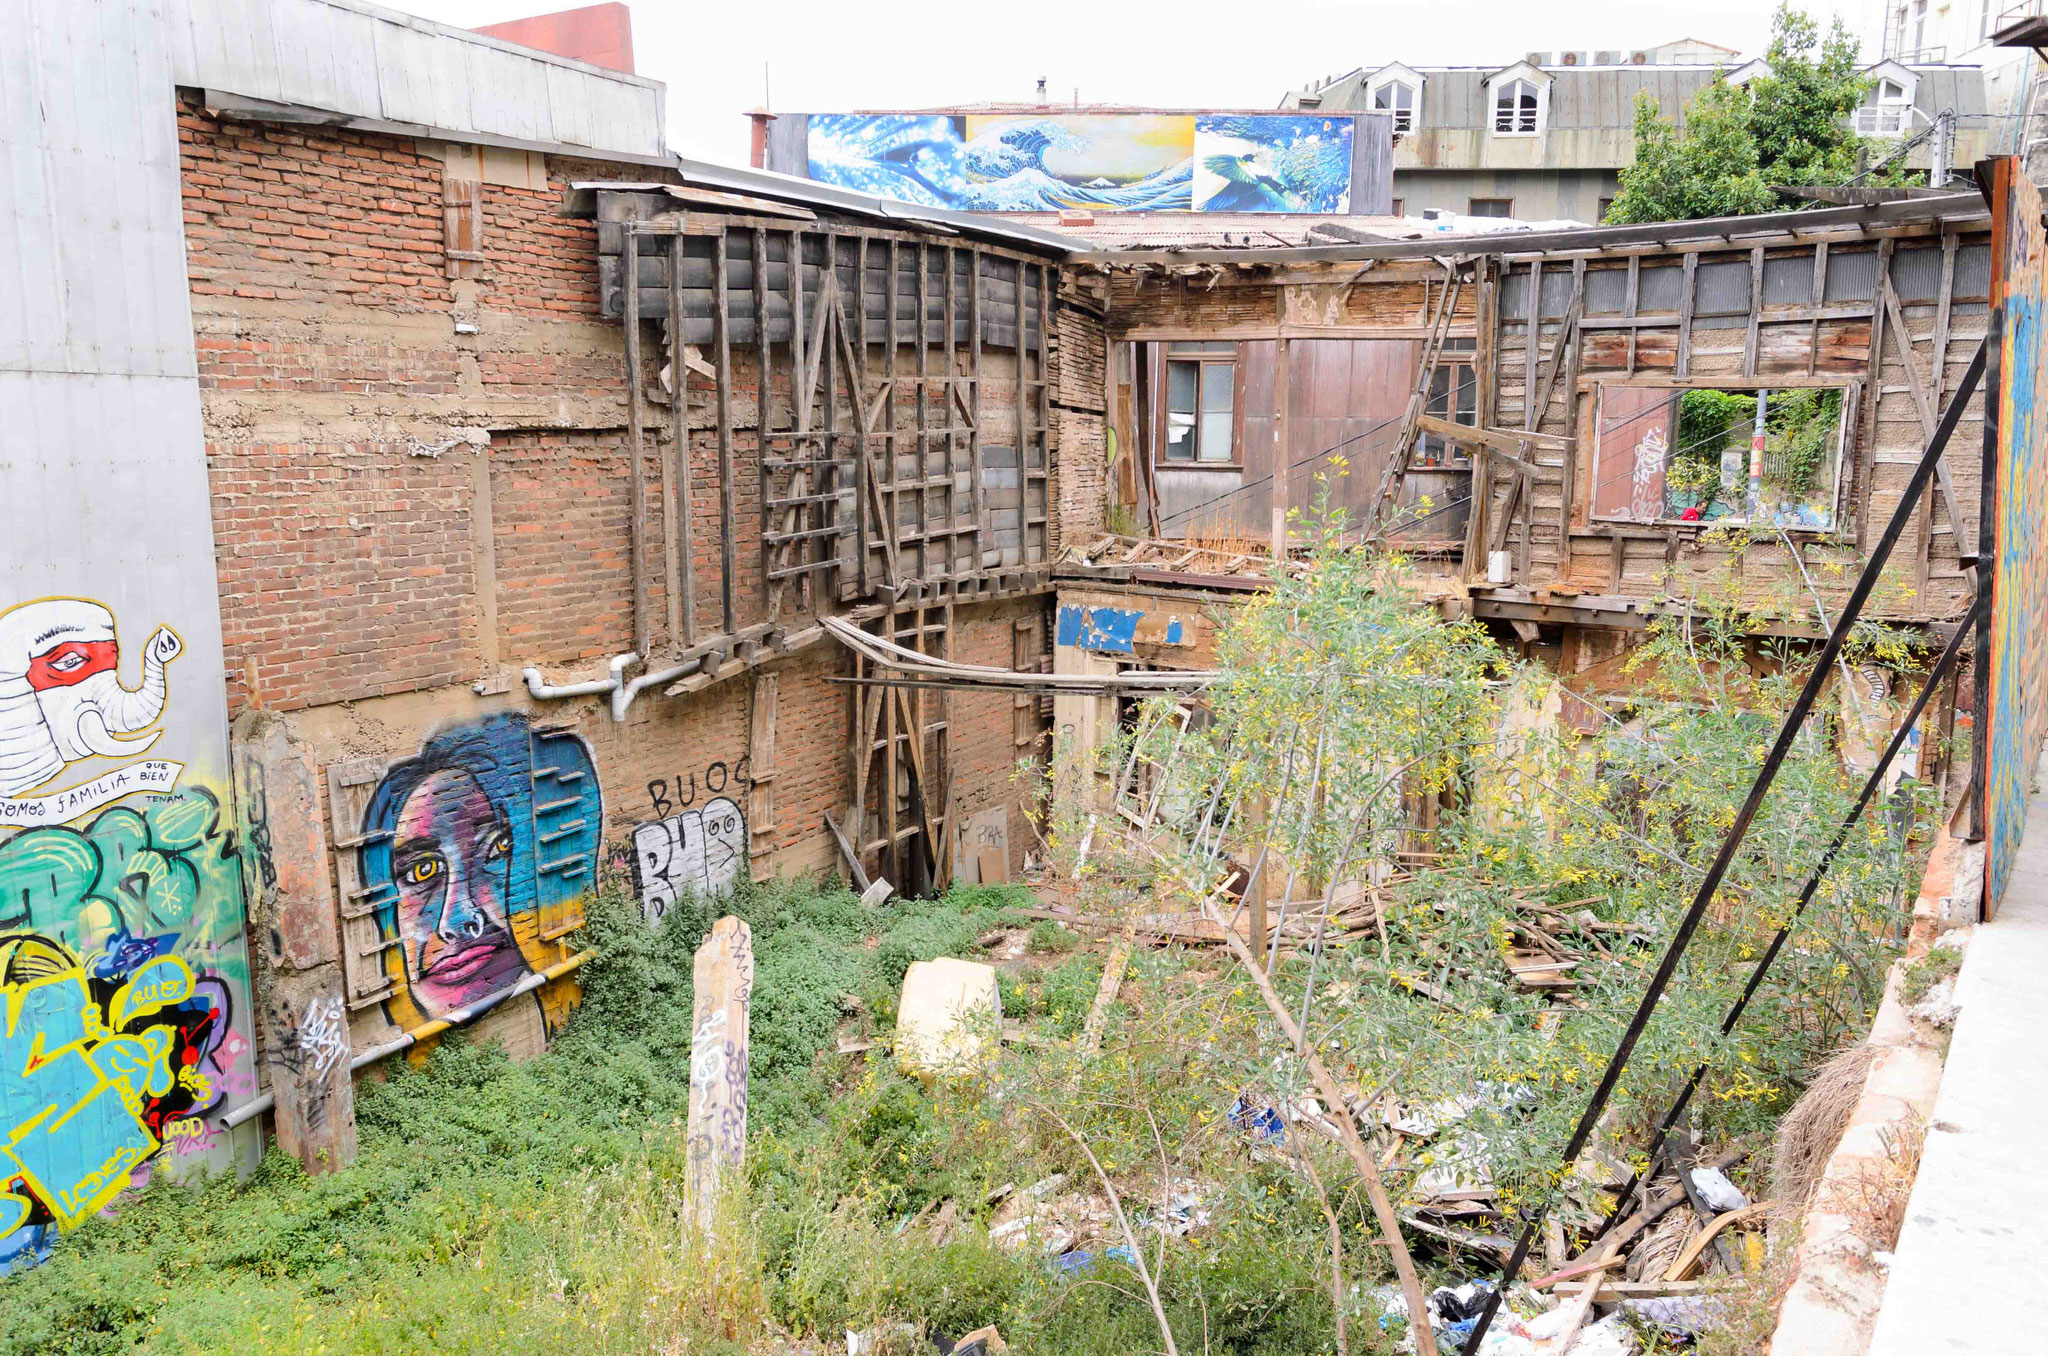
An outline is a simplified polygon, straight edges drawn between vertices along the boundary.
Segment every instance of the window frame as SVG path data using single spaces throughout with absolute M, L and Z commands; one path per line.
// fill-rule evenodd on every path
M 1854 531 L 1844 499 L 1854 467 L 1865 382 L 1859 378 L 1830 375 L 1811 377 L 1789 375 L 1775 379 L 1756 378 L 1590 377 L 1580 383 L 1581 396 L 1586 396 L 1583 431 L 1590 450 L 1572 495 L 1584 505 L 1583 521 L 1574 509 L 1576 525 L 1624 524 L 1642 527 L 1712 528 L 1717 527 L 1781 530 L 1797 539 L 1827 541 L 1854 540 Z M 1662 514 L 1648 521 L 1626 515 L 1598 512 L 1598 491 L 1603 482 L 1606 389 L 1662 390 L 1674 396 L 1672 420 L 1676 425 L 1676 398 L 1692 390 L 1717 390 L 1738 393 L 1834 390 L 1842 393 L 1832 481 L 1828 495 L 1831 519 L 1827 527 L 1789 523 L 1758 523 L 1747 517 L 1690 520 Z
M 1444 392 L 1440 395 L 1434 388 L 1434 379 L 1424 393 L 1424 412 L 1464 427 L 1478 428 L 1477 335 L 1447 335 L 1435 371 L 1447 373 Z M 1470 471 L 1472 464 L 1469 447 L 1420 430 L 1411 448 L 1411 468 L 1442 471 Z M 1469 392 L 1471 404 L 1470 419 L 1462 417 L 1460 392 Z
M 1494 136 L 1537 136 L 1542 134 L 1546 120 L 1547 90 L 1546 86 L 1526 76 L 1515 76 L 1490 85 L 1490 130 Z M 1524 115 L 1517 89 L 1526 90 L 1533 107 L 1527 110 L 1528 126 L 1521 126 Z M 1501 127 L 1504 109 L 1512 126 Z
M 1151 416 L 1151 465 L 1156 469 L 1171 471 L 1244 471 L 1241 427 L 1243 395 L 1238 345 L 1235 341 L 1175 339 L 1153 341 L 1156 369 Z M 1172 365 L 1177 362 L 1194 364 L 1198 369 L 1195 391 L 1195 456 L 1185 459 L 1167 457 Z M 1211 368 L 1226 368 L 1231 395 L 1229 457 L 1225 461 L 1202 459 L 1202 395 Z
M 1466 216 L 1494 219 L 1512 219 L 1514 215 L 1514 197 L 1469 197 Z M 1501 213 L 1484 212 L 1477 210 L 1478 204 L 1505 204 L 1506 211 Z
M 1396 135 L 1410 135 L 1420 126 L 1422 94 L 1420 86 L 1398 75 L 1389 75 L 1368 86 L 1368 102 L 1371 112 L 1391 114 L 1393 121 L 1392 131 Z M 1405 91 L 1409 97 L 1409 105 L 1406 110 L 1393 105 L 1383 108 L 1378 103 L 1381 94 L 1390 91 Z

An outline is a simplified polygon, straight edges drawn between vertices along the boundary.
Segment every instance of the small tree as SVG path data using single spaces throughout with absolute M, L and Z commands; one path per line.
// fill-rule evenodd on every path
M 1814 18 L 1783 4 L 1775 14 L 1766 72 L 1738 88 L 1718 79 L 1698 93 L 1687 107 L 1683 129 L 1676 127 L 1647 95 L 1637 96 L 1634 163 L 1620 171 L 1621 189 L 1606 218 L 1613 224 L 1761 213 L 1783 206 L 1772 186 L 1845 183 L 1861 174 L 1872 184 L 1900 184 L 1917 176 L 1894 167 L 1873 175 L 1859 169 L 1879 148 L 1853 130 L 1848 119 L 1869 92 L 1870 81 L 1857 71 L 1857 43 L 1838 16 L 1824 36 Z

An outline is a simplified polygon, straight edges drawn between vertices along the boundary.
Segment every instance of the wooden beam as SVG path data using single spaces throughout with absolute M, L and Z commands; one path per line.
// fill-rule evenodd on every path
M 624 320 L 630 491 L 630 537 L 633 640 L 637 651 L 644 659 L 652 650 L 651 625 L 645 575 L 647 520 L 644 462 L 645 445 L 642 410 L 643 380 L 637 267 L 625 269 L 624 286 L 625 299 Z M 634 223 L 628 222 L 625 235 L 628 265 L 636 263 L 637 237 Z
M 1291 341 L 1283 338 L 1276 341 L 1273 380 L 1274 423 L 1271 488 L 1271 540 L 1275 561 L 1287 560 L 1289 476 L 1291 453 L 1290 434 L 1291 384 Z
M 1911 347 L 1911 339 L 1899 302 L 1888 280 L 1881 280 L 1882 299 L 1894 338 L 1894 348 L 1899 352 L 1907 380 L 1908 390 L 1916 409 L 1925 437 L 1933 437 L 1939 417 L 1920 375 Z M 1935 463 L 1937 486 L 1954 531 L 1959 555 L 1974 557 L 1974 548 L 1967 549 L 1962 533 L 1964 524 L 1944 453 Z
M 1525 430 L 1500 430 L 1456 423 L 1438 416 L 1423 414 L 1415 420 L 1417 429 L 1465 445 L 1484 446 L 1511 459 L 1527 444 L 1544 450 L 1562 452 L 1575 444 L 1575 438 L 1562 435 L 1538 433 Z
M 728 635 L 738 629 L 735 581 L 734 505 L 735 493 L 732 439 L 730 322 L 727 278 L 728 236 L 722 232 L 713 238 L 714 344 L 717 368 L 715 389 L 720 490 L 721 552 L 721 580 L 724 628 Z
M 673 591 L 669 608 L 672 642 L 687 646 L 695 643 L 696 631 L 691 446 L 688 419 L 688 365 L 684 358 L 682 290 L 671 286 L 669 298 L 669 329 L 671 352 L 671 479 L 674 491 L 667 533 Z M 668 243 L 671 278 L 681 275 L 686 237 L 679 234 L 671 237 Z

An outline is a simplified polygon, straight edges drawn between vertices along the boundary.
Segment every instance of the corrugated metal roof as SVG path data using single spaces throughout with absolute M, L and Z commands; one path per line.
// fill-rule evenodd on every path
M 864 215 L 909 226 L 936 225 L 952 233 L 1067 255 L 1089 249 L 1091 242 L 1084 237 L 1014 222 L 1010 216 L 984 215 L 929 208 L 770 171 L 728 167 L 678 158 L 673 161 L 685 185 L 735 192 L 816 208 Z M 571 200 L 565 209 L 572 217 L 593 214 L 595 191 L 659 191 L 668 185 L 641 182 L 581 181 L 571 184 Z
M 475 134 L 640 156 L 665 155 L 665 92 L 661 82 L 604 69 L 354 0 L 171 0 L 169 20 L 174 78 L 180 84 L 391 123 L 417 125 L 457 135 Z

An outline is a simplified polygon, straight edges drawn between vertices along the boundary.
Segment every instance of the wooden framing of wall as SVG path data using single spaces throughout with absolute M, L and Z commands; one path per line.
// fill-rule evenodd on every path
M 1048 257 L 947 233 L 900 230 L 765 200 L 705 212 L 651 185 L 596 189 L 601 310 L 624 323 L 629 439 L 636 451 L 665 436 L 660 485 L 633 483 L 634 637 L 649 669 L 698 664 L 667 691 L 692 692 L 810 640 L 817 614 L 848 613 L 882 637 L 929 654 L 950 655 L 953 604 L 1043 589 L 1057 532 L 1053 520 L 1055 341 L 1064 267 Z M 912 894 L 947 884 L 950 789 L 947 698 L 903 691 L 854 662 L 848 718 L 851 801 L 842 831 L 862 870 Z M 772 759 L 775 688 L 756 686 L 754 740 Z M 665 627 L 650 608 L 653 568 L 664 569 Z M 662 495 L 661 542 L 651 540 L 650 499 Z M 772 788 L 758 793 L 753 812 L 772 819 Z
M 1984 329 L 1988 284 L 1987 221 L 1973 196 L 1727 221 L 1318 249 L 1102 254 L 1088 257 L 1111 271 L 1110 340 L 1293 340 L 1393 338 L 1417 340 L 1424 358 L 1415 389 L 1424 391 L 1443 347 L 1432 307 L 1449 267 L 1472 294 L 1471 313 L 1448 331 L 1475 339 L 1480 396 L 1473 426 L 1413 414 L 1412 391 L 1351 415 L 1386 433 L 1344 451 L 1351 463 L 1377 467 L 1368 532 L 1396 506 L 1405 455 L 1420 430 L 1467 446 L 1474 461 L 1465 539 L 1442 584 L 1485 600 L 1592 594 L 1650 599 L 1690 574 L 1730 567 L 1758 591 L 1812 574 L 1821 595 L 1841 587 L 1838 575 L 1815 568 L 1852 559 L 1895 507 L 1905 473 Z M 1610 383 L 1844 388 L 1852 405 L 1835 503 L 1827 523 L 1758 531 L 1738 555 L 1702 523 L 1604 521 L 1589 514 L 1588 420 L 1599 388 Z M 1976 470 L 1952 454 L 1893 565 L 1880 610 L 1904 620 L 1948 619 L 1966 606 L 1975 537 Z M 1321 449 L 1295 445 L 1294 462 L 1315 461 Z M 1316 398 L 1294 373 L 1291 401 Z M 1248 483 L 1220 493 L 1256 494 Z

